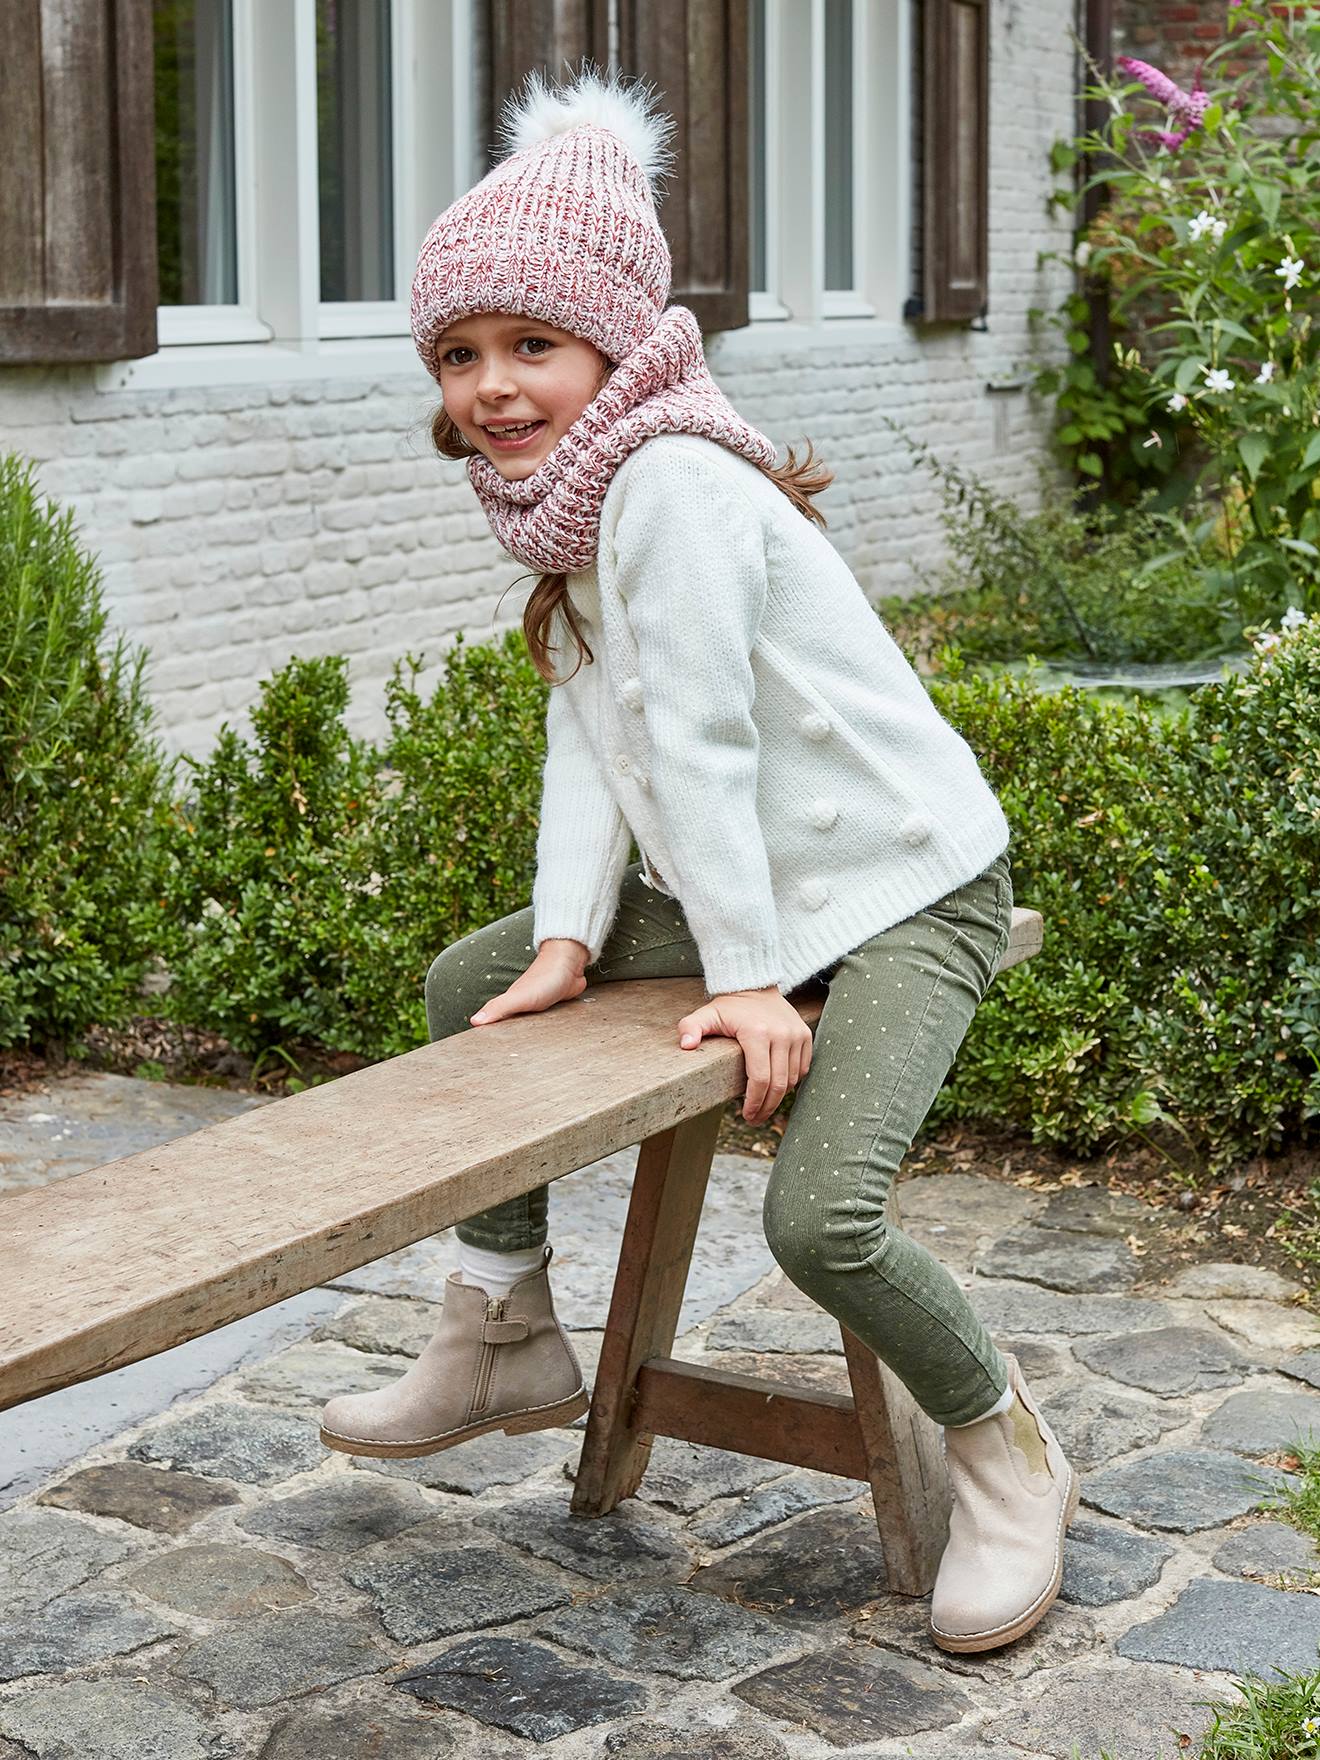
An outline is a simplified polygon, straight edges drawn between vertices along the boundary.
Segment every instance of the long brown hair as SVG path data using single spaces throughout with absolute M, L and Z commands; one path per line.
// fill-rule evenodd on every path
M 561 610 L 570 628 L 577 649 L 577 666 L 595 661 L 568 593 L 565 572 L 541 574 L 528 600 L 523 617 L 524 634 L 534 666 L 543 679 L 552 684 L 561 682 L 548 655 L 558 651 L 548 638 L 555 610 Z M 800 460 L 790 446 L 783 464 L 758 467 L 806 518 L 823 528 L 827 521 L 813 499 L 833 481 L 834 473 L 817 458 L 811 441 L 807 441 L 805 454 Z M 432 441 L 440 455 L 455 460 L 464 460 L 479 451 L 468 442 L 442 405 L 435 411 L 431 424 Z M 608 377 L 608 365 L 600 382 Z

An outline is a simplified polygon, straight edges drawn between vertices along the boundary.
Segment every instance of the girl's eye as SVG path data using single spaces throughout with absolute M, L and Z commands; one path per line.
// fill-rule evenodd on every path
M 526 346 L 538 353 L 552 349 L 555 345 L 549 339 L 541 337 L 528 337 L 523 339 Z
M 441 357 L 442 362 L 457 366 L 465 363 L 454 358 L 459 355 L 467 355 L 473 352 L 464 345 L 455 345 Z

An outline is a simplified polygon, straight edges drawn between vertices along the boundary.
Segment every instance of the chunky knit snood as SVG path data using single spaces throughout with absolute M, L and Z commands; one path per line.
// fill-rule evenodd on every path
M 777 449 L 768 437 L 744 421 L 712 377 L 705 361 L 699 324 L 689 308 L 675 304 L 664 311 L 652 332 L 615 367 L 603 387 L 534 472 L 524 480 L 507 480 L 486 457 L 478 455 L 469 460 L 469 477 L 500 544 L 527 567 L 543 572 L 572 572 L 589 566 L 596 559 L 602 503 L 618 466 L 643 442 L 660 433 L 686 433 L 708 438 L 762 466 L 773 466 Z

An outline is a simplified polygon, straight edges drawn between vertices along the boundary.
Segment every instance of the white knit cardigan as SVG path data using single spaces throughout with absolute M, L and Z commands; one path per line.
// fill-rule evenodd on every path
M 617 470 L 603 505 L 597 563 L 567 579 L 595 659 L 550 692 L 533 906 L 535 948 L 551 936 L 576 938 L 596 961 L 617 914 L 621 882 L 635 836 L 647 882 L 677 898 L 697 947 L 709 995 L 774 985 L 786 993 L 863 942 L 978 875 L 1010 842 L 1010 827 L 969 746 L 944 718 L 829 540 L 751 463 L 704 437 L 664 434 L 644 442 Z M 576 649 L 557 618 L 558 670 L 567 673 Z

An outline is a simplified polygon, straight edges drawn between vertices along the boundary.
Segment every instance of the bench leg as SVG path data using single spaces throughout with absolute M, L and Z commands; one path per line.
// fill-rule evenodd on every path
M 648 1358 L 667 1357 L 675 1335 L 723 1108 L 722 1104 L 648 1139 L 641 1145 L 571 1507 L 576 1514 L 601 1516 L 637 1490 L 649 1459 L 653 1436 L 633 1427 L 638 1369 Z
M 930 1592 L 947 1538 L 951 1495 L 941 1450 L 939 1428 L 916 1403 L 905 1385 L 855 1334 L 840 1326 L 853 1394 L 854 1406 L 868 1467 L 878 1529 L 885 1557 L 887 1586 L 896 1593 L 921 1596 Z

